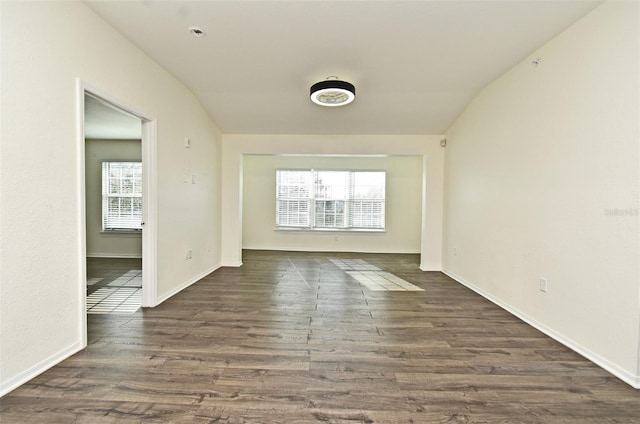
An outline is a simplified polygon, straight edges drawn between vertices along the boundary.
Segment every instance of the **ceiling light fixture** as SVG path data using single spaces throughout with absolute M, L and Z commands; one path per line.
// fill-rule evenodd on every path
M 338 77 L 330 76 L 325 80 L 312 85 L 310 89 L 310 97 L 313 102 L 321 106 L 333 107 L 346 105 L 352 102 L 355 98 L 355 89 L 354 85 L 348 82 L 339 80 Z
M 197 38 L 201 38 L 205 36 L 205 34 L 203 30 L 195 26 L 190 26 L 188 29 L 190 34 L 195 37 Z

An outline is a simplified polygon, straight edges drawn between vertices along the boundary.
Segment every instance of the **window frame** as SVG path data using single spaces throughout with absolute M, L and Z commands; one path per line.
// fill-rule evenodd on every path
M 275 231 L 302 231 L 325 232 L 352 232 L 385 233 L 387 228 L 386 217 L 386 199 L 387 171 L 382 169 L 336 169 L 296 168 L 276 168 L 275 201 Z M 382 204 L 381 212 L 382 218 L 382 227 L 352 227 L 351 209 L 352 203 L 361 202 L 364 200 L 353 196 L 354 189 L 353 182 L 356 178 L 351 178 L 349 185 L 346 189 L 351 194 L 347 194 L 344 199 L 318 197 L 316 184 L 318 172 L 372 173 L 382 173 L 384 177 L 384 182 L 382 188 L 383 198 L 376 202 Z M 279 208 L 280 200 L 284 200 L 279 195 L 279 180 L 278 173 L 282 171 L 286 172 L 290 171 L 305 172 L 311 173 L 310 194 L 307 200 L 308 204 L 309 225 L 305 226 L 283 225 L 279 225 Z M 316 222 L 317 218 L 317 201 L 344 201 L 343 213 L 343 221 L 345 226 L 341 227 L 329 226 L 318 226 Z M 368 201 L 376 201 L 372 199 Z
M 141 232 L 143 228 L 144 207 L 143 200 L 143 165 L 141 160 L 137 159 L 106 159 L 101 161 L 101 232 L 105 234 L 124 233 L 132 233 L 137 234 Z M 132 163 L 139 164 L 140 170 L 139 180 L 136 176 L 137 185 L 134 181 L 133 186 L 134 193 L 130 195 L 123 195 L 122 190 L 115 194 L 109 193 L 110 179 L 105 180 L 105 164 L 120 164 L 123 163 Z M 130 207 L 132 215 L 135 219 L 135 208 L 133 204 L 133 199 L 139 199 L 140 208 L 138 224 L 116 226 L 114 225 L 108 226 L 109 217 L 108 212 L 110 209 L 110 200 L 115 198 L 119 199 L 126 198 L 132 198 L 132 203 Z

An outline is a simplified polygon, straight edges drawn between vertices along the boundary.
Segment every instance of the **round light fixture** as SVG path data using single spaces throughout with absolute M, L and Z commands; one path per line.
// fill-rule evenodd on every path
M 348 82 L 339 80 L 335 77 L 329 77 L 327 80 L 319 82 L 311 86 L 310 91 L 310 97 L 313 102 L 321 106 L 333 107 L 346 105 L 352 102 L 355 98 L 355 89 L 354 85 Z

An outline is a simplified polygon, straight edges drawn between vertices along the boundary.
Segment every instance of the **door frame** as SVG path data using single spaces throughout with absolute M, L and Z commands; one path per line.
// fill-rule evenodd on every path
M 77 141 L 79 194 L 78 227 L 80 238 L 78 257 L 80 265 L 79 274 L 80 285 L 79 290 L 79 317 L 82 346 L 86 348 L 87 342 L 86 278 L 86 205 L 85 158 L 85 106 L 84 101 L 85 95 L 90 95 L 103 101 L 116 109 L 140 119 L 142 124 L 141 145 L 141 154 L 143 166 L 143 217 L 144 227 L 142 233 L 142 307 L 153 307 L 157 305 L 157 206 L 158 202 L 157 183 L 157 120 L 150 115 L 131 108 L 111 95 L 93 86 L 78 78 L 76 90 L 77 100 Z

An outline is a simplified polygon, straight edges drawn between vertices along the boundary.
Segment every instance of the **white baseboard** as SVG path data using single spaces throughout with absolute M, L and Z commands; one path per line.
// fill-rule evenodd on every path
M 640 375 L 634 375 L 626 370 L 595 353 L 562 334 L 550 328 L 524 313 L 512 307 L 480 288 L 453 273 L 443 269 L 442 272 L 459 283 L 467 287 L 498 306 L 555 340 L 594 363 L 636 389 L 640 389 Z
M 9 379 L 0 383 L 0 397 L 5 395 L 56 365 L 84 348 L 80 342 L 77 342 L 43 360 L 28 369 Z
M 420 264 L 419 269 L 423 271 L 433 271 L 442 272 L 442 270 L 441 266 L 432 264 Z
M 143 255 L 139 254 L 134 254 L 112 253 L 87 253 L 86 256 L 88 258 L 116 258 L 127 259 L 131 258 L 136 259 L 141 259 Z
M 204 277 L 215 271 L 221 267 L 221 265 L 216 265 L 202 272 L 196 276 L 188 280 L 179 286 L 168 292 L 159 297 L 154 307 L 159 305 L 176 294 L 195 283 Z

